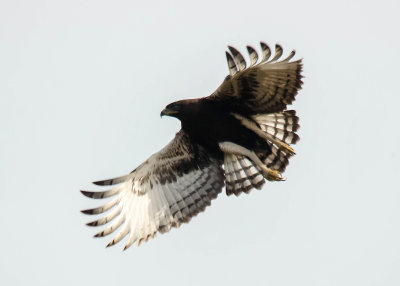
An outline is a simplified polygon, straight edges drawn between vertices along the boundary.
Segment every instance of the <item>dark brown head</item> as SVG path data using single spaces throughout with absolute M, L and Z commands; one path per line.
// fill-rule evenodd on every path
M 160 115 L 161 117 L 165 115 L 177 118 L 182 121 L 182 119 L 193 116 L 197 109 L 197 100 L 182 100 L 175 102 L 171 103 L 165 107 L 162 111 Z

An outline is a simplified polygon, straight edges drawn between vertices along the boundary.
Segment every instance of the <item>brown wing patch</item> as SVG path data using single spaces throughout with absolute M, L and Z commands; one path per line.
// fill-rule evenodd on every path
M 246 64 L 243 55 L 233 47 L 229 47 L 230 53 L 227 52 L 228 65 L 230 72 L 230 77 L 225 80 L 221 85 L 208 99 L 224 102 L 235 110 L 240 111 L 244 114 L 252 114 L 276 112 L 284 110 L 288 104 L 292 103 L 301 87 L 302 83 L 302 65 L 301 60 L 293 61 L 289 61 L 296 55 L 294 50 L 285 59 L 278 61 L 284 52 L 280 45 L 275 45 L 275 55 L 270 61 L 266 61 L 271 57 L 271 50 L 265 43 L 261 43 L 262 57 L 261 61 L 257 63 L 258 57 L 257 52 L 252 47 L 247 47 L 250 59 L 250 67 L 246 69 Z

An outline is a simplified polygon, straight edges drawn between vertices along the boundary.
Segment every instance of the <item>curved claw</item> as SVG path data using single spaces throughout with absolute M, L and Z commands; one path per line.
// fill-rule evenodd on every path
M 263 171 L 265 178 L 269 181 L 284 181 L 285 179 L 281 177 L 281 175 L 278 171 L 274 170 L 272 170 L 264 166 Z

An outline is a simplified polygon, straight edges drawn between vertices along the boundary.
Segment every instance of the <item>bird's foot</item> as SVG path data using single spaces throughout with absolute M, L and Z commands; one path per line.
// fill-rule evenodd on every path
M 262 169 L 264 177 L 269 181 L 284 181 L 285 179 L 281 177 L 281 175 L 278 171 L 269 169 L 265 166 L 264 165 Z
M 296 154 L 293 148 L 292 149 L 289 145 L 282 142 L 279 142 L 279 146 L 278 144 L 280 150 L 285 152 L 286 153 L 291 155 L 295 155 Z

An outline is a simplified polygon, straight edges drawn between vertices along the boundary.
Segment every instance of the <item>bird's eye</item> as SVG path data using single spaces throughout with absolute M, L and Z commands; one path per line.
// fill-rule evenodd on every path
M 181 108 L 181 106 L 177 104 L 176 104 L 172 106 L 171 105 L 171 109 L 175 111 L 179 111 Z

